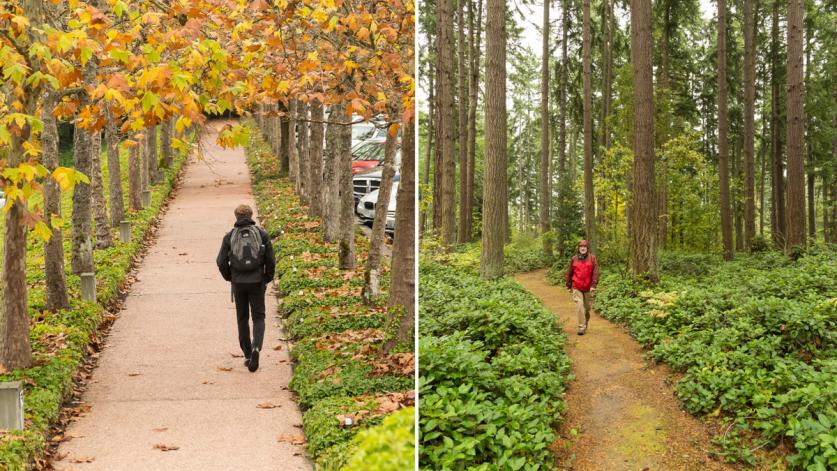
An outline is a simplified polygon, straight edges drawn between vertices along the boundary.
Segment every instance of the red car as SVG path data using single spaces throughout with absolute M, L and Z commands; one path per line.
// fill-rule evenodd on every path
M 385 146 L 385 138 L 383 139 L 373 139 L 365 141 L 355 147 L 352 151 L 352 174 L 379 166 L 383 163 Z M 400 142 L 396 147 L 395 162 L 397 166 L 400 162 Z

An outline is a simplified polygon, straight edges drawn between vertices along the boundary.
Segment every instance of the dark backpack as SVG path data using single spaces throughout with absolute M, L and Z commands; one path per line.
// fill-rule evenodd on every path
M 254 225 L 234 228 L 230 237 L 230 264 L 232 268 L 239 272 L 247 272 L 260 269 L 264 266 L 265 249 L 259 229 Z

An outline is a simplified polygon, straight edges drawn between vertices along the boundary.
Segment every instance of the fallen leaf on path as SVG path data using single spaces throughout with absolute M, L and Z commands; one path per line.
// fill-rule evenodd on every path
M 293 445 L 303 445 L 306 443 L 304 435 L 298 434 L 282 434 L 277 437 L 278 442 L 282 442 L 289 443 Z
M 277 351 L 281 350 L 282 349 L 282 345 L 278 345 L 273 348 L 273 349 Z
M 183 252 L 185 253 L 181 253 L 177 254 L 180 256 L 184 256 L 189 254 L 187 253 Z
M 141 375 L 141 373 L 137 372 L 132 372 L 134 373 L 129 373 L 128 376 L 133 377 Z
M 166 451 L 170 451 L 177 450 L 181 447 L 178 446 L 162 444 L 157 444 L 152 448 L 157 449 L 158 449 L 165 452 Z
M 231 357 L 236 358 L 243 358 L 244 356 L 243 354 L 231 353 L 230 352 Z
M 211 381 L 206 380 L 201 383 L 207 385 L 215 384 L 215 383 Z
M 168 430 L 168 427 L 160 427 L 162 428 L 157 428 L 151 429 L 155 432 L 162 432 Z
M 232 368 L 230 367 L 218 367 L 217 369 L 220 371 L 228 372 L 232 371 Z
M 79 457 L 77 458 L 73 458 L 70 462 L 77 463 L 91 463 L 95 461 L 95 457 Z
M 53 459 L 53 461 L 61 461 L 65 459 L 69 454 L 69 452 L 68 452 L 64 451 L 66 452 L 61 452 L 55 455 Z
M 270 402 L 265 402 L 257 405 L 258 408 L 267 409 L 271 409 L 281 407 L 280 405 L 277 405 Z

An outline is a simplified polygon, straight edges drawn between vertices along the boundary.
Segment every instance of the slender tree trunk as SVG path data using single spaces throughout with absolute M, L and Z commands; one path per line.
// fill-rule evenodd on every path
M 162 179 L 162 175 L 159 170 L 158 153 L 158 138 L 157 126 L 152 126 L 146 129 L 146 135 L 147 139 L 146 146 L 146 162 L 148 166 L 149 185 L 159 183 Z
M 771 144 L 772 159 L 773 215 L 772 221 L 773 239 L 776 247 L 785 248 L 786 231 L 784 171 L 780 126 L 779 107 L 780 101 L 779 68 L 778 52 L 779 44 L 778 2 L 773 2 L 772 25 L 771 59 L 772 63 L 771 86 L 771 131 L 772 135 Z
M 322 197 L 323 185 L 323 146 L 324 128 L 322 122 L 324 118 L 323 104 L 317 100 L 313 100 L 310 106 L 311 115 L 309 157 L 310 206 L 309 211 L 312 216 L 320 217 L 322 214 L 323 195 Z
M 148 158 L 149 160 L 147 145 L 147 134 L 148 130 L 146 129 L 138 140 L 138 144 L 140 148 L 138 154 L 141 164 L 141 189 L 140 194 L 145 191 L 149 190 L 150 184 L 149 169 Z
M 171 168 L 173 161 L 172 139 L 174 128 L 174 119 L 169 118 L 161 124 L 161 149 L 163 157 L 163 164 L 164 168 Z
M 824 214 L 829 214 L 829 221 L 824 228 L 830 235 L 829 243 L 837 243 L 837 136 L 832 138 L 831 147 L 831 159 L 832 165 L 830 182 L 829 187 L 831 196 L 827 199 L 828 203 L 824 209 Z M 833 116 L 832 126 L 837 128 L 837 116 Z
M 758 5 L 753 5 L 759 0 L 744 0 L 744 40 L 745 44 L 744 57 L 744 173 L 744 238 L 745 248 L 749 249 L 751 240 L 755 237 L 755 207 L 754 146 L 755 82 L 755 26 L 756 22 L 755 13 Z
M 541 78 L 541 139 L 540 154 L 539 207 L 540 229 L 542 235 L 550 230 L 550 204 L 551 200 L 550 187 L 550 141 L 551 143 L 549 116 L 549 37 L 550 33 L 549 14 L 550 0 L 544 0 L 543 12 L 542 51 Z M 548 238 L 543 236 L 543 249 L 545 257 L 552 259 L 552 248 Z
M 106 201 L 104 195 L 101 155 L 101 133 L 97 132 L 93 134 L 91 144 L 92 183 L 91 194 L 95 227 L 96 249 L 103 249 L 113 246 L 113 241 L 107 211 Z
M 458 143 L 459 147 L 460 177 L 459 208 L 458 243 L 466 243 L 470 238 L 470 230 L 467 221 L 468 217 L 467 208 L 467 190 L 469 166 L 467 142 L 468 138 L 468 121 L 469 101 L 468 78 L 468 62 L 466 58 L 467 44 L 465 40 L 465 2 L 470 4 L 472 0 L 458 0 L 459 5 L 457 10 L 458 26 L 458 44 L 459 99 L 459 107 L 458 112 L 459 128 Z
M 339 139 L 338 153 L 339 163 L 340 219 L 339 266 L 340 270 L 354 270 L 356 263 L 354 233 L 355 220 L 351 166 L 351 122 L 351 118 L 346 118 L 342 112 L 340 118 L 345 125 L 339 126 Z
M 804 117 L 803 104 L 804 100 L 803 79 L 803 24 L 804 12 L 802 0 L 790 0 L 788 4 L 787 33 L 787 113 L 788 189 L 787 226 L 785 250 L 789 252 L 794 246 L 805 246 L 805 194 L 804 144 Z
M 326 135 L 326 146 L 324 155 L 325 159 L 324 166 L 325 173 L 324 178 L 324 214 L 323 218 L 324 234 L 324 241 L 331 243 L 336 242 L 340 235 L 340 223 L 339 172 L 340 156 L 338 141 L 341 126 L 333 124 L 344 112 L 345 108 L 341 105 L 334 105 L 329 116 L 330 123 L 327 128 Z
M 717 52 L 718 58 L 718 140 L 720 203 L 721 224 L 723 245 L 723 256 L 725 260 L 731 260 L 733 256 L 732 220 L 730 204 L 730 192 L 727 131 L 728 130 L 727 117 L 726 74 L 726 0 L 718 0 Z
M 506 33 L 505 25 L 506 13 L 505 0 L 487 0 L 485 88 L 485 167 L 483 189 L 483 221 L 481 259 L 481 278 L 486 279 L 496 279 L 504 274 L 504 247 L 507 225 L 507 185 L 506 138 L 507 121 L 506 106 Z
M 415 290 L 416 284 L 415 233 L 415 155 L 414 151 L 415 121 L 411 121 L 402 129 L 401 178 L 396 200 L 396 230 L 393 243 L 391 273 L 391 285 L 388 302 L 388 317 L 391 322 L 400 315 L 399 327 L 396 336 L 384 345 L 383 352 L 388 353 L 399 342 L 408 342 L 414 333 L 415 317 Z
M 431 160 L 435 154 L 434 151 L 434 125 L 436 121 L 435 108 L 435 80 L 435 68 L 431 65 L 429 69 L 428 77 L 429 81 L 428 115 L 426 128 L 427 130 L 426 138 L 427 142 L 423 179 L 424 188 L 429 188 L 430 182 L 430 174 Z M 422 205 L 423 209 L 421 210 L 420 221 L 420 234 L 424 234 L 426 230 L 427 209 L 427 205 Z M 432 195 L 436 194 L 436 186 L 434 183 Z M 434 199 L 432 202 L 434 209 L 437 203 Z
M 813 143 L 810 137 L 812 126 L 810 114 L 805 113 L 803 108 L 803 118 L 805 129 L 804 147 L 806 150 L 808 162 L 807 172 L 808 208 L 808 221 L 807 226 L 810 243 L 816 243 L 816 217 L 815 194 L 815 166 L 813 151 Z M 805 84 L 809 83 L 811 70 L 810 61 L 811 47 L 809 43 L 804 42 L 805 50 L 805 71 L 803 85 L 803 95 L 805 92 Z M 812 35 L 810 30 L 805 30 L 805 37 L 810 39 Z M 804 96 L 803 98 L 803 106 L 804 108 Z M 822 182 L 825 183 L 825 177 Z
M 658 95 L 662 101 L 660 107 L 664 110 L 661 114 L 662 119 L 657 122 L 657 128 L 658 134 L 654 137 L 660 149 L 671 137 L 671 122 L 673 118 L 671 109 L 672 99 L 670 80 L 670 73 L 671 69 L 670 58 L 671 47 L 670 42 L 671 34 L 674 27 L 671 11 L 672 3 L 667 1 L 664 5 L 664 15 L 661 34 L 661 63 L 659 69 Z M 669 211 L 668 210 L 668 183 L 669 179 L 668 160 L 664 157 L 660 159 L 658 170 L 658 222 L 657 247 L 664 250 L 667 244 Z
M 289 103 L 288 139 L 286 140 L 288 149 L 289 161 L 289 180 L 294 183 L 298 192 L 298 181 L 299 171 L 297 143 L 297 101 L 292 99 Z
M 584 214 L 586 238 L 592 250 L 597 250 L 595 219 L 595 198 L 593 184 L 592 125 L 592 101 L 591 78 L 591 59 L 590 0 L 582 0 L 583 12 L 583 37 L 582 41 L 583 55 L 583 122 L 584 144 Z
M 466 188 L 466 206 L 460 209 L 466 214 L 464 232 L 466 236 L 466 243 L 472 240 L 473 225 L 475 172 L 476 127 L 477 93 L 479 82 L 479 71 L 482 23 L 482 13 L 483 5 L 482 0 L 478 0 L 478 5 L 476 21 L 476 38 L 474 34 L 473 1 L 468 1 L 469 15 L 469 33 L 470 67 L 468 124 L 468 147 L 467 151 L 468 169 Z
M 74 187 L 73 194 L 73 204 L 72 219 L 73 223 L 71 268 L 73 273 L 77 274 L 94 271 L 93 256 L 92 223 L 91 201 L 92 197 L 92 186 L 83 183 Z M 92 176 L 92 136 L 88 130 L 76 127 L 74 134 L 74 160 L 75 170 L 88 176 Z
M 455 176 L 454 143 L 453 134 L 454 130 L 453 73 L 454 62 L 452 49 L 453 45 L 453 30 L 451 4 L 451 0 L 439 0 L 437 4 L 439 46 L 437 50 L 439 55 L 438 65 L 440 72 L 438 87 L 438 101 L 439 117 L 437 129 L 437 147 L 440 151 L 439 166 L 435 175 L 441 175 L 441 179 L 435 179 L 433 184 L 439 186 L 441 191 L 439 203 L 440 232 L 442 246 L 448 248 L 455 240 L 455 215 L 454 204 Z
M 302 204 L 309 205 L 311 199 L 310 190 L 311 174 L 310 176 L 309 152 L 310 144 L 309 133 L 309 116 L 308 118 L 309 105 L 302 102 L 298 102 L 298 116 L 300 121 L 298 123 L 299 163 L 299 192 Z
M 737 138 L 733 148 L 733 159 L 732 163 L 733 169 L 733 178 L 736 183 L 734 187 L 735 191 L 732 200 L 732 205 L 734 218 L 735 234 L 735 250 L 740 252 L 745 250 L 744 241 L 744 232 L 743 209 L 741 202 L 742 190 L 739 184 L 742 180 L 741 143 Z
M 570 25 L 568 0 L 562 0 L 562 7 L 563 11 L 562 16 L 563 23 L 562 30 L 562 54 L 561 65 L 560 90 L 559 147 L 559 178 L 563 180 L 566 176 L 566 138 L 567 108 L 567 102 L 566 98 L 567 94 L 568 58 L 568 32 Z
M 60 189 L 55 179 L 49 178 L 45 181 L 43 190 L 45 202 L 45 221 L 52 231 L 52 237 L 45 244 L 44 254 L 46 290 L 46 309 L 53 312 L 69 308 L 66 284 L 62 226 L 52 226 L 51 217 L 61 217 L 61 200 Z M 57 101 L 54 93 L 47 91 L 42 98 L 41 119 L 43 123 L 43 131 L 41 136 L 42 148 L 42 163 L 51 174 L 59 165 L 59 139 L 56 119 L 53 114 Z
M 365 283 L 362 292 L 362 297 L 367 304 L 372 304 L 373 300 L 380 295 L 380 285 L 382 250 L 384 243 L 386 222 L 395 170 L 396 137 L 390 130 L 386 138 L 382 175 L 377 199 L 375 207 L 369 252 L 366 263 L 364 279 Z M 398 116 L 398 109 L 392 109 L 388 116 L 394 117 Z
M 767 156 L 765 151 L 767 139 L 766 133 L 767 125 L 767 118 L 763 113 L 761 122 L 762 128 L 759 151 L 759 155 L 761 168 L 760 183 L 760 191 L 759 232 L 759 236 L 763 238 L 764 234 L 765 199 L 765 185 L 767 169 L 766 166 L 766 162 Z
M 141 195 L 143 183 L 142 166 L 142 144 L 137 144 L 129 147 L 129 209 L 136 211 L 142 209 L 141 199 Z
M 119 154 L 119 141 L 117 124 L 114 118 L 109 114 L 108 121 L 105 128 L 105 144 L 107 148 L 109 184 L 111 227 L 118 227 L 121 221 L 125 219 L 125 209 L 122 182 L 121 164 Z
M 634 131 L 633 204 L 631 210 L 634 223 L 631 233 L 631 266 L 634 276 L 656 281 L 658 277 L 656 256 L 657 208 L 655 196 L 654 143 L 654 110 L 653 97 L 651 0 L 631 0 L 631 60 L 634 66 L 634 108 L 633 127 Z
M 284 103 L 280 102 L 276 105 L 279 107 L 280 112 L 285 113 L 280 118 L 280 135 L 281 133 L 279 149 L 281 172 L 289 175 L 291 171 L 290 168 L 290 148 L 289 144 L 290 140 L 290 121 L 288 115 L 288 108 Z

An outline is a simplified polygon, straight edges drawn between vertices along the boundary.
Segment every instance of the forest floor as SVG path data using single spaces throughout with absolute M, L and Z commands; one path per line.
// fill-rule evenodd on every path
M 215 145 L 218 122 L 214 122 L 215 129 L 203 136 L 204 160 L 191 157 L 179 189 L 162 221 L 155 240 L 135 274 L 136 279 L 110 332 L 82 400 L 86 414 L 68 426 L 52 465 L 57 469 L 99 470 L 145 469 L 211 470 L 232 469 L 265 470 L 271 469 L 304 470 L 312 469 L 302 446 L 277 441 L 279 435 L 301 435 L 302 416 L 288 387 L 292 372 L 283 334 L 276 322 L 276 298 L 269 293 L 266 302 L 266 334 L 258 372 L 248 372 L 238 344 L 235 309 L 230 300 L 230 286 L 220 275 L 214 261 L 223 236 L 234 224 L 233 208 L 241 203 L 255 207 L 243 149 L 225 150 Z
M 681 409 L 672 386 L 672 374 L 664 364 L 654 365 L 644 361 L 642 347 L 621 328 L 593 313 L 584 336 L 577 336 L 577 319 L 571 295 L 563 286 L 552 286 L 546 280 L 546 269 L 515 275 L 521 285 L 540 299 L 562 322 L 568 338 L 566 350 L 572 362 L 572 369 L 575 379 L 569 386 L 566 395 L 568 410 L 554 446 L 557 468 L 578 471 L 611 470 L 710 470 L 735 469 L 709 458 L 712 434 L 707 426 Z

